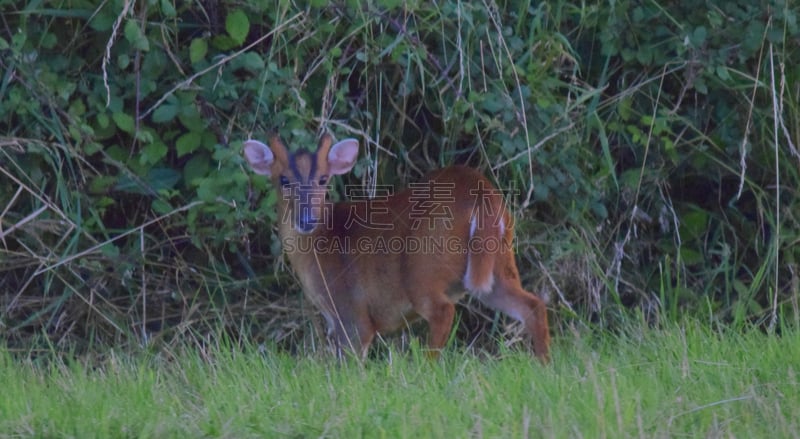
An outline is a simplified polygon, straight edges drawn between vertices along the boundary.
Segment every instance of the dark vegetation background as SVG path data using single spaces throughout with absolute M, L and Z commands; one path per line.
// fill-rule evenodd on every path
M 167 346 L 178 342 L 204 343 L 220 335 L 303 351 L 319 346 L 318 324 L 281 256 L 273 226 L 275 197 L 265 180 L 250 173 L 241 156 L 241 141 L 277 128 L 290 145 L 312 147 L 320 129 L 361 140 L 362 154 L 355 173 L 337 184 L 408 183 L 430 169 L 450 163 L 467 163 L 481 168 L 508 193 L 516 214 L 518 259 L 525 286 L 549 297 L 554 335 L 572 328 L 611 330 L 632 317 L 653 324 L 690 315 L 717 325 L 778 331 L 798 322 L 800 78 L 800 8 L 797 2 L 736 0 L 640 1 L 376 1 L 247 2 L 218 0 L 0 1 L 0 335 L 11 349 L 92 352 L 107 347 Z M 491 347 L 497 335 L 515 341 L 517 327 L 470 302 L 462 310 L 459 340 Z

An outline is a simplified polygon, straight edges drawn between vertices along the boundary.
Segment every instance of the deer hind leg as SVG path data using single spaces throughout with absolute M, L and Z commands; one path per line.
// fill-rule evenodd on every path
M 479 300 L 494 309 L 498 310 L 523 323 L 532 341 L 534 352 L 537 357 L 545 363 L 549 361 L 549 349 L 550 339 L 545 301 L 522 288 L 513 253 L 508 249 L 499 255 L 495 265 L 495 281 L 493 290 L 486 294 L 474 294 Z

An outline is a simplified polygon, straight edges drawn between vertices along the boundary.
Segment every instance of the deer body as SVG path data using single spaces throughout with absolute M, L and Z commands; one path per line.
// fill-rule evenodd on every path
M 283 191 L 278 197 L 279 233 L 283 247 L 307 297 L 322 313 L 337 345 L 364 355 L 376 334 L 393 332 L 420 316 L 429 323 L 429 347 L 439 351 L 445 344 L 453 323 L 456 302 L 465 292 L 524 323 L 537 356 L 547 361 L 549 349 L 549 336 L 545 304 L 541 299 L 522 289 L 512 249 L 513 226 L 502 196 L 479 171 L 461 166 L 448 167 L 431 173 L 421 182 L 396 194 L 350 202 L 332 203 L 325 198 L 329 176 L 348 172 L 356 162 L 358 143 L 349 138 L 333 145 L 330 136 L 324 135 L 315 154 L 303 150 L 290 155 L 278 136 L 271 138 L 269 147 L 258 141 L 245 141 L 245 156 L 255 172 L 271 176 L 274 184 Z

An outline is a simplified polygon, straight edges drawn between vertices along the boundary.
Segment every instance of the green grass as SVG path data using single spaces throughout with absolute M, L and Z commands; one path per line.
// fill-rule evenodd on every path
M 715 332 L 695 323 L 663 330 L 635 328 L 620 336 L 576 334 L 560 337 L 555 346 L 553 364 L 544 368 L 524 353 L 509 352 L 496 359 L 452 349 L 439 362 L 428 362 L 414 352 L 390 352 L 363 365 L 356 362 L 338 363 L 329 358 L 294 357 L 269 351 L 217 347 L 204 352 L 190 351 L 177 355 L 143 355 L 133 358 L 110 355 L 97 367 L 55 364 L 44 366 L 0 353 L 0 437 L 535 437 L 793 437 L 799 437 L 800 391 L 796 374 L 800 356 L 800 338 L 796 332 L 777 336 Z

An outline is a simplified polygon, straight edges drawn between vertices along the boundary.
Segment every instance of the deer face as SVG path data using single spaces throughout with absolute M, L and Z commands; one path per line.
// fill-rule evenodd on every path
M 268 146 L 259 141 L 249 140 L 244 143 L 244 154 L 254 173 L 271 176 L 274 187 L 280 188 L 279 204 L 283 206 L 280 221 L 290 221 L 294 229 L 301 234 L 309 234 L 325 223 L 329 213 L 324 210 L 328 208 L 325 200 L 331 176 L 349 172 L 355 163 L 358 152 L 358 142 L 353 139 L 345 139 L 333 145 L 331 135 L 326 134 L 321 137 L 316 153 L 312 153 L 303 149 L 291 154 L 278 136 L 271 137 Z

